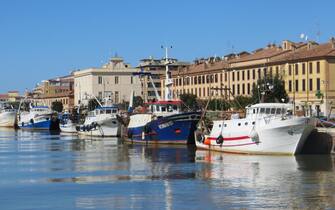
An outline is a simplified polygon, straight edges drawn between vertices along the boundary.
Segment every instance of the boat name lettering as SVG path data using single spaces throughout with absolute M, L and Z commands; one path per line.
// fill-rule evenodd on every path
M 173 125 L 173 123 L 174 122 L 170 121 L 159 125 L 157 126 L 161 129 L 164 129 L 165 128 Z

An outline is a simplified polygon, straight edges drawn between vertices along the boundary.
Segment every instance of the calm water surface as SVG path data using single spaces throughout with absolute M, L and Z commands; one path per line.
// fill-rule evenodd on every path
M 197 150 L 193 147 L 181 146 L 151 146 L 122 144 L 121 140 L 115 138 L 95 139 L 89 138 L 85 139 L 69 135 L 50 134 L 49 132 L 28 132 L 0 129 L 0 209 L 128 209 L 255 209 L 259 208 L 274 209 L 307 209 L 335 209 L 335 159 L 331 156 L 263 156 L 231 155 Z

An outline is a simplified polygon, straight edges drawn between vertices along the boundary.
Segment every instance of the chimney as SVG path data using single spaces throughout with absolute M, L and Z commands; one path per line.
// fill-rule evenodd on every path
M 294 43 L 288 40 L 284 40 L 282 43 L 282 49 L 285 50 L 292 50 L 292 47 Z
M 335 49 L 335 38 L 333 37 L 331 37 L 330 40 L 331 45 L 332 49 Z
M 318 45 L 318 43 L 314 41 L 309 41 L 307 44 L 307 48 L 308 50 L 313 48 L 313 47 Z

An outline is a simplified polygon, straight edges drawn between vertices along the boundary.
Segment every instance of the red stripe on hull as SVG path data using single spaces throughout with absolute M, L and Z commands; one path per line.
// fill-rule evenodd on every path
M 223 141 L 230 141 L 241 140 L 248 139 L 251 137 L 247 136 L 242 136 L 238 137 L 223 137 Z M 209 140 L 215 140 L 219 137 L 214 138 L 216 137 L 208 137 Z

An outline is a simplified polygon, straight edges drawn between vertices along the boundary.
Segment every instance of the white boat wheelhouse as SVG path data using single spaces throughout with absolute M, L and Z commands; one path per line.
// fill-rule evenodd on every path
M 265 117 L 278 118 L 293 116 L 292 113 L 293 106 L 292 104 L 280 103 L 260 103 L 258 104 L 257 104 L 246 107 L 246 118 L 249 119 L 256 119 Z

